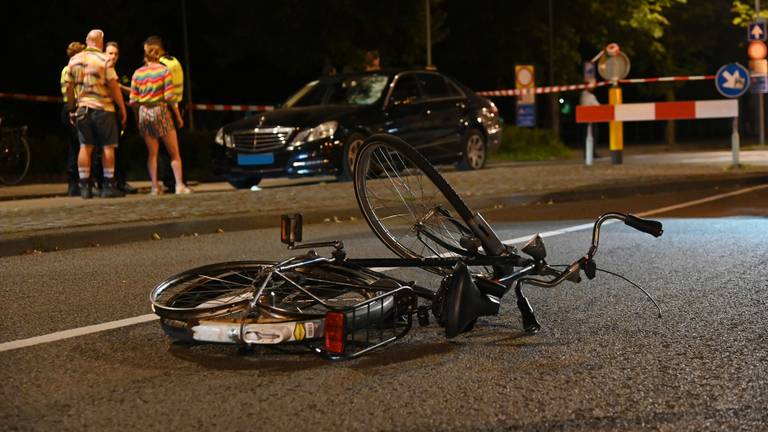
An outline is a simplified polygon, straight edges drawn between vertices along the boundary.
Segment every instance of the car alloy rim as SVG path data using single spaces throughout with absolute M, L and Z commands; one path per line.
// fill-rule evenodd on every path
M 357 139 L 350 142 L 348 147 L 347 156 L 347 161 L 350 173 L 354 170 L 354 166 L 355 162 L 360 146 L 364 141 L 361 139 Z
M 484 163 L 485 157 L 484 144 L 481 136 L 474 134 L 469 137 L 467 145 L 467 160 L 470 166 L 474 169 L 478 169 L 482 167 Z

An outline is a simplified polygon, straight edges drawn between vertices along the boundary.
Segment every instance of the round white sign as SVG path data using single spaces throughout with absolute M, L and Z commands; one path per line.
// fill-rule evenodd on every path
M 600 58 L 597 66 L 598 72 L 603 79 L 611 81 L 625 78 L 628 74 L 630 70 L 630 60 L 623 52 L 619 51 L 611 56 L 605 55 Z
M 523 67 L 518 70 L 517 78 L 517 82 L 522 86 L 526 86 L 530 85 L 532 81 L 533 76 L 532 78 L 531 70 L 528 68 Z

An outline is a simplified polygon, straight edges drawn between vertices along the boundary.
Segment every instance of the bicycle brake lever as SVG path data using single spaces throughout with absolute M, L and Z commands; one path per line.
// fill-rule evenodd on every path
M 597 269 L 596 264 L 594 260 L 585 256 L 580 261 L 580 266 L 589 280 L 596 278 L 596 273 Z

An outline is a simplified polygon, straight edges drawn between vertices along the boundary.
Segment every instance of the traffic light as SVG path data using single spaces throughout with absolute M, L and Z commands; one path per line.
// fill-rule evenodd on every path
M 560 109 L 560 113 L 563 115 L 567 116 L 572 114 L 573 112 L 573 107 L 570 101 L 567 100 L 563 98 L 559 98 Z

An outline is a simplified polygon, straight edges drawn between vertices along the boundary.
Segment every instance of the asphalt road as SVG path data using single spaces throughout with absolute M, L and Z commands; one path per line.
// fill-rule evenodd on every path
M 534 336 L 522 334 L 514 301 L 504 303 L 500 316 L 480 320 L 474 331 L 447 342 L 436 325 L 415 329 L 405 339 L 360 360 L 331 364 L 313 355 L 290 355 L 267 350 L 244 355 L 232 346 L 186 346 L 169 343 L 155 321 L 0 353 L 0 430 L 332 430 L 692 430 L 768 430 L 768 334 L 765 323 L 768 305 L 768 194 L 765 189 L 657 215 L 665 224 L 665 234 L 659 240 L 617 224 L 605 227 L 597 265 L 619 272 L 645 287 L 663 307 L 662 319 L 642 293 L 610 275 L 555 290 L 527 289 L 544 329 Z M 174 272 L 216 261 L 288 257 L 275 229 L 267 229 L 0 258 L 0 293 L 5 300 L 0 311 L 0 343 L 149 314 L 148 293 L 152 286 Z M 526 207 L 488 209 L 487 214 L 505 240 L 580 224 L 604 210 L 647 211 L 726 192 L 721 189 L 676 194 L 672 191 L 646 197 L 563 204 L 544 202 Z M 360 220 L 305 226 L 305 240 L 343 239 L 351 256 L 374 256 L 387 253 Z M 545 238 L 551 263 L 568 263 L 588 249 L 589 231 L 579 231 Z

